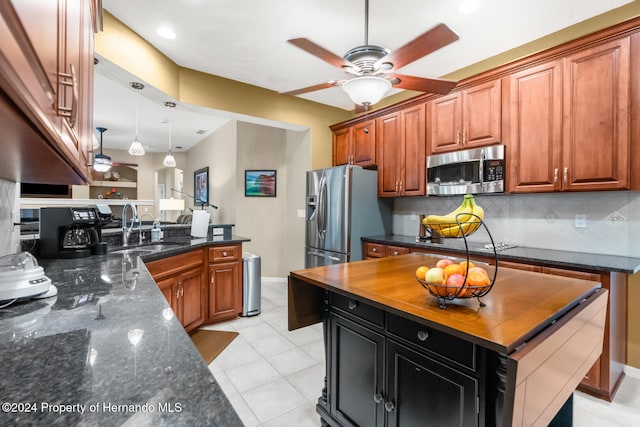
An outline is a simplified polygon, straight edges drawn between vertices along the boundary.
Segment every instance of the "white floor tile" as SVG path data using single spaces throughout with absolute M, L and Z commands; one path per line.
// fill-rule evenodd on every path
M 320 417 L 315 410 L 315 404 L 307 403 L 273 418 L 262 424 L 262 427 L 316 427 L 320 426 Z
M 299 392 L 288 382 L 284 379 L 279 379 L 244 393 L 242 395 L 248 406 L 260 421 L 263 422 L 282 414 L 301 405 L 306 402 L 305 397 Z
M 261 358 L 258 360 L 236 367 L 225 372 L 231 382 L 239 392 L 244 392 L 280 378 L 280 374 L 265 360 Z
M 232 405 L 234 409 L 240 418 L 245 427 L 256 427 L 260 425 L 260 422 L 255 415 L 251 410 L 240 393 L 232 396 L 228 396 L 228 399 Z
M 307 327 L 287 332 L 286 337 L 295 344 L 299 346 L 312 343 L 322 342 L 323 338 L 322 333 L 311 327 Z
M 260 359 L 261 355 L 250 345 L 244 340 L 239 340 L 240 337 L 236 337 L 228 347 L 215 359 L 213 363 L 222 370 L 225 371 Z M 236 341 L 240 341 L 237 344 Z
M 321 396 L 324 385 L 324 377 L 325 369 L 323 364 L 318 363 L 310 367 L 291 374 L 286 377 L 289 382 L 300 392 L 304 395 L 306 399 L 312 402 L 316 402 L 319 397 Z
M 316 342 L 312 342 L 301 346 L 300 347 L 317 360 L 322 363 L 325 362 L 324 343 L 322 340 Z
M 280 334 L 271 336 L 267 336 L 263 338 L 255 340 L 250 343 L 253 348 L 263 357 L 267 357 L 273 355 L 292 349 L 296 347 L 293 343 Z
M 240 334 L 246 341 L 250 343 L 259 340 L 270 337 L 275 337 L 280 335 L 273 327 L 266 323 L 261 321 L 261 323 L 252 325 L 246 327 L 238 328 L 237 330 Z
M 229 397 L 233 395 L 238 394 L 238 391 L 225 373 L 226 372 L 218 372 L 214 373 L 214 377 L 220 386 L 227 397 Z
M 318 363 L 315 359 L 302 349 L 296 347 L 292 349 L 273 355 L 267 357 L 267 361 L 282 375 L 288 375 L 298 371 L 309 367 Z

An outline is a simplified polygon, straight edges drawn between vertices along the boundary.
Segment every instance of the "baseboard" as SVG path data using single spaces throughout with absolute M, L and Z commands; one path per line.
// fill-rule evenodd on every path
M 625 365 L 623 369 L 625 373 L 625 375 L 627 375 L 634 378 L 640 379 L 640 369 L 627 365 Z

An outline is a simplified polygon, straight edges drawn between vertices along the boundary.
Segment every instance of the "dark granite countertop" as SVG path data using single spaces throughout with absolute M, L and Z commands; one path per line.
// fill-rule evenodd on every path
M 125 253 L 115 246 L 106 254 L 76 259 L 38 260 L 58 289 L 58 296 L 16 304 L 0 310 L 0 387 L 3 407 L 0 413 L 0 425 L 54 425 L 111 426 L 120 425 L 179 426 L 243 426 L 239 418 L 145 267 L 144 262 L 177 254 L 208 245 L 245 242 L 250 240 L 236 235 L 214 241 L 211 236 L 206 239 L 193 239 L 189 237 L 171 237 L 164 246 L 130 247 Z M 141 252 L 146 248 L 154 251 Z
M 552 250 L 518 246 L 497 252 L 500 260 L 529 263 L 538 263 L 553 267 L 594 271 L 609 271 L 634 274 L 640 271 L 640 258 L 566 251 Z M 416 241 L 416 236 L 392 235 L 364 237 L 361 240 L 389 245 L 397 245 L 422 249 L 437 249 L 461 253 L 465 252 L 464 240 L 460 239 L 442 239 L 442 243 L 433 243 L 429 241 Z M 488 256 L 492 256 L 494 252 L 487 249 L 480 243 L 469 242 L 469 254 Z

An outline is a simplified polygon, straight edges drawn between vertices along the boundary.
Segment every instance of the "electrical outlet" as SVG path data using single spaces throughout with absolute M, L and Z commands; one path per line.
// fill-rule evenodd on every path
M 412 212 L 410 217 L 412 221 L 416 221 L 418 218 L 417 214 L 414 212 Z
M 148 213 L 148 207 L 144 207 L 144 213 Z
M 587 227 L 587 223 L 586 216 L 585 214 L 576 214 L 575 217 L 575 227 L 578 228 L 585 228 Z
M 303 209 L 298 209 L 297 212 L 297 217 L 300 218 L 304 218 L 305 216 L 305 210 Z

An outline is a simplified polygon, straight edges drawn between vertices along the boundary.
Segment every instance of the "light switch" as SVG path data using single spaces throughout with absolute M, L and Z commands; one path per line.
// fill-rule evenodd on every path
M 585 228 L 587 227 L 587 223 L 586 216 L 585 214 L 576 214 L 575 217 L 575 227 L 578 228 Z

